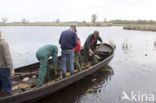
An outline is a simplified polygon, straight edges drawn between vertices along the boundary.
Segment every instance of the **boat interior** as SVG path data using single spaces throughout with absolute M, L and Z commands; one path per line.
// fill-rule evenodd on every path
M 37 88 L 37 81 L 39 70 L 40 65 L 39 62 L 34 64 L 33 64 L 19 68 L 15 69 L 16 76 L 15 77 L 13 80 L 13 85 L 12 90 L 13 88 L 13 94 L 21 93 L 27 91 Z M 79 58 L 79 62 L 81 66 L 81 71 L 78 71 L 75 67 L 74 74 L 80 72 L 106 59 L 108 57 L 113 53 L 113 48 L 106 44 L 103 46 L 99 45 L 94 52 L 94 54 L 96 58 L 96 63 L 94 64 L 91 63 L 91 59 L 90 57 L 89 62 L 87 66 L 84 62 L 83 53 L 83 48 L 81 51 Z M 63 79 L 60 68 L 61 68 L 61 58 L 59 55 L 58 60 L 58 65 L 56 69 L 54 71 L 54 69 L 51 64 L 52 64 L 51 60 L 49 60 L 50 68 L 50 76 L 46 78 L 45 82 L 43 86 L 46 86 L 55 83 L 55 82 L 60 80 Z M 70 74 L 68 68 L 68 61 L 67 64 L 67 72 L 66 77 L 70 76 Z

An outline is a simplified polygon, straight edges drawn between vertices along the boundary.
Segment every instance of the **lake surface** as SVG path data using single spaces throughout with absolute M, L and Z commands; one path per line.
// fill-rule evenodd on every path
M 89 34 L 93 33 L 94 30 L 98 30 L 100 33 L 100 35 L 106 43 L 112 40 L 116 45 L 115 55 L 113 59 L 109 64 L 110 65 L 103 68 L 92 75 L 70 86 L 54 95 L 50 96 L 45 99 L 40 101 L 40 103 L 148 103 L 152 103 L 156 102 L 156 59 L 156 46 L 153 44 L 156 40 L 156 32 L 142 31 L 127 30 L 123 30 L 122 27 L 112 27 L 77 27 L 78 35 L 80 38 L 83 45 L 86 39 Z M 15 27 L 11 26 L 7 26 L 5 27 L 0 27 L 4 38 L 6 39 L 10 46 L 15 68 L 20 67 L 24 65 L 31 64 L 37 62 L 35 55 L 36 50 L 40 47 L 47 44 L 52 44 L 59 46 L 58 42 L 60 35 L 62 31 L 68 29 L 68 27 L 63 27 L 29 26 L 24 27 L 19 26 Z M 121 97 L 126 93 L 130 100 L 121 98 Z M 95 91 L 92 93 L 87 93 L 88 89 L 92 89 Z M 61 51 L 60 49 L 59 49 L 59 56 Z M 154 101 L 152 98 L 154 95 Z M 141 100 L 144 102 L 139 102 Z

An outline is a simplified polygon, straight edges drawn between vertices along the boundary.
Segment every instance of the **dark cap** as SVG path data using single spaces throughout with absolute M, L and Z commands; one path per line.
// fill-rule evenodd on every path
M 69 26 L 75 29 L 75 32 L 77 32 L 76 27 L 75 25 L 73 25 Z

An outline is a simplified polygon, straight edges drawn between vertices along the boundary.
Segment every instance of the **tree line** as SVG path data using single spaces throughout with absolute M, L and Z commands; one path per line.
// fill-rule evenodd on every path
M 88 23 L 97 24 L 101 23 L 105 23 L 120 24 L 156 24 L 156 21 L 152 20 L 113 20 L 107 21 L 107 19 L 108 18 L 104 17 L 103 21 L 97 21 L 98 17 L 96 14 L 92 14 L 91 17 L 91 21 L 90 22 L 86 22 L 84 19 L 82 22 L 74 21 L 72 23 L 84 23 L 82 24 Z M 15 23 L 23 23 L 21 24 L 32 23 L 30 22 L 29 21 L 29 20 L 25 18 L 22 18 L 20 22 L 12 22 Z M 5 24 L 8 23 L 8 18 L 3 18 L 5 17 L 1 18 L 1 23 L 0 21 L 1 24 Z M 49 23 L 70 23 L 72 22 L 60 22 L 60 19 L 55 19 L 57 20 L 50 22 L 46 22 Z M 38 22 L 41 23 L 43 22 Z

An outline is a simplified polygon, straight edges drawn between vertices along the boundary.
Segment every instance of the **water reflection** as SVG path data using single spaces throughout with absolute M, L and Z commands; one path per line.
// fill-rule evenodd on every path
M 63 90 L 45 99 L 41 99 L 43 100 L 39 101 L 39 103 L 64 103 L 64 100 L 67 103 L 81 103 L 79 102 L 84 100 L 82 100 L 83 95 L 90 94 L 88 93 L 87 92 L 88 89 L 92 89 L 95 91 L 91 94 L 100 94 L 101 92 L 101 88 L 102 88 L 107 85 L 107 83 L 111 80 L 112 76 L 114 73 L 113 69 L 109 66 L 106 66 L 102 68 L 95 73 L 77 82 Z
M 42 100 L 42 103 L 47 103 L 47 102 L 51 103 L 51 101 L 55 103 L 71 103 L 75 102 L 88 103 L 117 103 L 116 100 L 121 96 L 123 90 L 128 91 L 135 91 L 148 92 L 152 93 L 156 95 L 155 79 L 156 77 L 156 68 L 155 70 L 156 65 L 155 60 L 156 62 L 156 37 L 155 32 L 135 31 L 131 31 L 123 30 L 122 27 L 77 27 L 79 37 L 81 38 L 82 45 L 83 45 L 88 35 L 92 33 L 94 30 L 98 30 L 100 32 L 100 36 L 103 38 L 104 42 L 108 41 L 108 42 L 113 44 L 112 41 L 116 44 L 115 54 L 113 59 L 110 63 L 114 70 L 113 69 L 114 74 L 112 79 L 112 75 L 106 76 L 108 74 L 104 72 L 98 74 L 97 77 L 92 77 L 83 79 L 82 81 L 78 82 L 53 96 L 50 97 L 45 100 Z M 58 43 L 59 37 L 62 31 L 69 27 L 34 27 L 36 26 L 18 27 L 6 26 L 1 28 L 2 32 L 3 32 L 3 36 L 8 42 L 12 52 L 13 52 L 13 58 L 15 67 L 17 67 L 37 62 L 35 55 L 35 51 L 40 47 L 46 44 L 52 44 L 56 45 L 60 48 Z M 91 94 L 87 93 L 87 90 L 96 88 L 96 87 L 100 89 L 94 90 L 97 92 Z M 99 76 L 100 74 L 105 74 L 103 75 Z M 61 50 L 58 51 L 61 52 Z M 117 102 L 120 103 L 122 102 Z
M 122 45 L 122 50 L 125 51 L 123 52 L 128 54 L 129 53 L 131 48 L 132 48 L 132 45 L 127 41 L 129 40 L 125 40 L 121 45 Z

